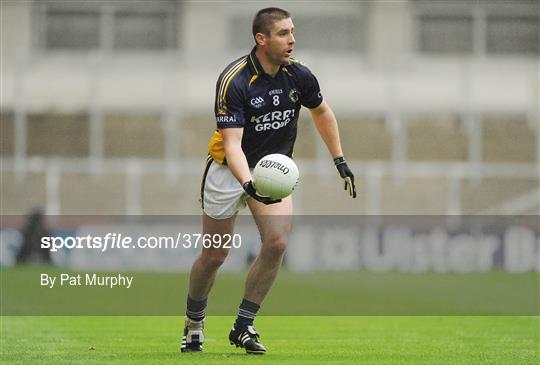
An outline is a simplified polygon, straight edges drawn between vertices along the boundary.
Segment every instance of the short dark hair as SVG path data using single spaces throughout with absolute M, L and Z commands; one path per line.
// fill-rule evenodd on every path
M 274 23 L 283 19 L 291 18 L 291 14 L 287 11 L 283 9 L 274 7 L 270 7 L 259 10 L 255 16 L 253 21 L 252 30 L 254 39 L 257 33 L 261 33 L 265 35 L 269 35 L 273 24 Z

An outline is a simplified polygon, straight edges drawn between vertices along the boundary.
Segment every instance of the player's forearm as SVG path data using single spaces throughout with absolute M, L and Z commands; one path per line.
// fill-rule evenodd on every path
M 228 167 L 238 181 L 242 184 L 252 179 L 252 178 L 247 159 L 242 149 L 242 144 L 243 128 L 227 128 L 219 130 L 222 136 L 225 155 Z
M 315 126 L 333 158 L 343 156 L 340 140 L 338 126 L 336 118 L 332 110 L 328 105 L 324 104 L 312 111 L 312 116 Z
M 252 179 L 251 173 L 249 169 L 248 163 L 245 155 L 240 145 L 226 144 L 225 147 L 225 156 L 227 161 L 227 165 L 231 171 L 238 181 L 242 184 Z

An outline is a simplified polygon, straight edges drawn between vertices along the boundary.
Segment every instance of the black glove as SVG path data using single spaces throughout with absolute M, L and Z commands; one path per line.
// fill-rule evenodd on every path
M 250 179 L 250 181 L 244 183 L 243 186 L 244 191 L 251 197 L 258 201 L 263 203 L 267 205 L 281 202 L 281 198 L 276 200 L 269 197 L 259 195 L 253 185 L 253 183 Z
M 340 175 L 344 180 L 344 190 L 348 190 L 351 197 L 356 199 L 356 191 L 354 181 L 354 176 L 352 172 L 349 168 L 343 156 L 334 159 L 335 165 Z

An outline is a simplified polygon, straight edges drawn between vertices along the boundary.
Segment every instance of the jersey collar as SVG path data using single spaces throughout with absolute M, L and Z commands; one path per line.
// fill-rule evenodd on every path
M 260 75 L 264 74 L 264 71 L 261 64 L 256 56 L 256 51 L 257 47 L 255 46 L 250 53 L 248 57 L 248 62 L 250 69 L 254 75 Z
M 248 63 L 250 70 L 252 73 L 252 75 L 262 76 L 263 75 L 267 75 L 264 71 L 264 70 L 258 59 L 256 55 L 256 51 L 257 47 L 255 46 L 252 50 L 248 56 Z M 278 73 L 284 69 L 285 69 L 285 65 L 281 65 L 278 71 Z M 271 76 L 268 75 L 270 78 Z

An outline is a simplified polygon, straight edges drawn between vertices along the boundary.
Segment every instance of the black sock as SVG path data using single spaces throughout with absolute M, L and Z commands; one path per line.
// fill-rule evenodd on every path
M 200 301 L 192 299 L 188 294 L 187 301 L 187 307 L 186 314 L 189 319 L 196 321 L 201 321 L 205 316 L 205 309 L 207 305 L 207 299 L 200 300 Z
M 260 307 L 261 306 L 244 298 L 239 307 L 238 315 L 234 325 L 235 328 L 243 327 L 248 326 L 252 326 L 255 318 Z

